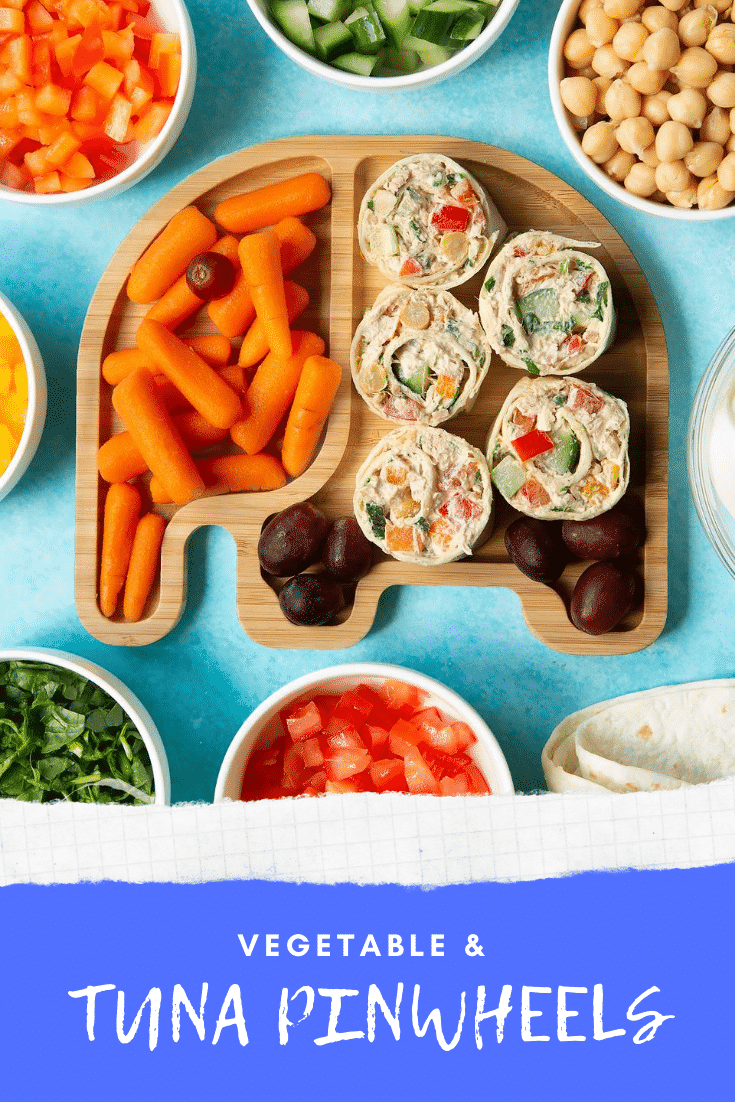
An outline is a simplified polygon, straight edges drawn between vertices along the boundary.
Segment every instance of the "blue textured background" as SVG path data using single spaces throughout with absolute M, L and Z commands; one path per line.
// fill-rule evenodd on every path
M 128 683 L 155 716 L 168 751 L 175 801 L 211 798 L 219 765 L 229 742 L 249 710 L 293 676 L 333 663 L 363 659 L 395 661 L 437 676 L 463 694 L 485 717 L 504 748 L 518 790 L 543 788 L 539 756 L 545 739 L 562 716 L 591 702 L 621 693 L 673 682 L 733 674 L 735 587 L 702 534 L 688 491 L 685 458 L 685 427 L 696 387 L 709 358 L 732 324 L 734 220 L 694 226 L 637 214 L 601 194 L 577 168 L 557 133 L 545 84 L 547 44 L 558 5 L 546 0 L 522 0 L 507 30 L 486 55 L 458 76 L 426 90 L 390 95 L 353 93 L 327 85 L 286 59 L 255 24 L 243 0 L 189 0 L 200 62 L 194 106 L 181 138 L 164 163 L 140 185 L 116 199 L 73 210 L 27 208 L 0 201 L 0 288 L 20 308 L 40 344 L 49 377 L 49 414 L 42 444 L 24 480 L 0 506 L 0 639 L 4 645 L 43 645 L 67 649 L 100 663 Z M 569 181 L 597 205 L 625 238 L 643 267 L 661 308 L 670 350 L 671 404 L 669 619 L 660 639 L 640 655 L 603 658 L 565 657 L 542 646 L 526 629 L 515 594 L 501 589 L 400 588 L 383 596 L 374 630 L 352 649 L 337 652 L 269 651 L 249 641 L 235 618 L 233 541 L 214 527 L 197 533 L 190 546 L 188 607 L 178 627 L 162 641 L 142 649 L 111 648 L 92 639 L 78 622 L 73 598 L 75 356 L 87 305 L 106 264 L 124 236 L 151 204 L 189 173 L 224 154 L 268 139 L 304 133 L 446 133 L 495 144 L 529 157 Z M 419 647 L 414 627 L 429 617 L 443 626 Z

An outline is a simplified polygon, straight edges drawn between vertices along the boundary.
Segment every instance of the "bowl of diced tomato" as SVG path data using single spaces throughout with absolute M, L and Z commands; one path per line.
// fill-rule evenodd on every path
M 0 6 L 0 199 L 39 205 L 71 205 L 121 193 L 150 173 L 170 150 L 180 134 L 191 107 L 196 76 L 196 54 L 192 25 L 183 0 L 67 0 L 53 5 L 39 0 L 14 0 L 10 6 Z
M 455 692 L 432 678 L 406 668 L 378 663 L 360 663 L 328 668 L 305 675 L 272 694 L 247 719 L 231 743 L 220 770 L 214 799 L 251 800 L 364 792 L 389 792 L 440 796 L 513 794 L 513 782 L 500 746 L 482 717 Z

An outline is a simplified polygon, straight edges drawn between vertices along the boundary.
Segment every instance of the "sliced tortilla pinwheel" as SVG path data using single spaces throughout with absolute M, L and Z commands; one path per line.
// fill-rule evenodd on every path
M 497 210 L 478 181 L 458 163 L 440 154 L 426 153 L 405 158 L 397 162 L 375 181 L 363 197 L 358 218 L 358 240 L 365 259 L 376 266 L 388 279 L 414 287 L 433 286 L 447 289 L 463 283 L 479 271 L 489 257 L 496 241 L 506 233 L 506 226 Z
M 626 404 L 592 384 L 565 378 L 525 378 L 515 385 L 506 399 L 489 437 L 487 452 L 495 486 L 512 506 L 527 515 L 539 519 L 590 519 L 610 509 L 624 495 L 629 479 L 628 441 L 630 428 Z
M 503 247 L 489 266 L 479 299 L 480 318 L 492 348 L 510 367 L 527 370 L 534 375 L 561 375 L 577 373 L 594 361 L 608 348 L 614 337 L 615 313 L 608 275 L 599 261 L 579 248 L 597 247 L 595 243 L 581 242 L 540 231 L 529 231 L 515 237 Z
M 358 472 L 353 503 L 355 515 L 367 538 L 396 559 L 428 566 L 451 562 L 470 554 L 488 527 L 492 508 L 492 490 L 487 463 L 481 452 L 462 439 L 438 428 L 414 426 L 395 430 L 383 438 L 370 453 Z
M 490 363 L 490 351 L 477 315 L 464 306 L 447 291 L 430 288 L 415 289 L 393 284 L 383 291 L 357 328 L 351 348 L 351 369 L 356 388 L 368 405 L 383 418 L 399 423 L 414 422 L 435 426 L 470 408 L 474 402 Z

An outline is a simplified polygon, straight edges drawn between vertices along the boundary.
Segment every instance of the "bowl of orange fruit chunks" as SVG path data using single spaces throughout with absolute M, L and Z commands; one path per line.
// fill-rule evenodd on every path
M 363 792 L 445 796 L 508 795 L 514 792 L 512 778 L 500 746 L 482 717 L 452 689 L 429 677 L 407 668 L 379 663 L 354 663 L 320 670 L 305 675 L 272 694 L 247 719 L 231 743 L 220 770 L 213 799 L 250 800 Z
M 46 414 L 47 388 L 43 361 L 34 337 L 22 317 L 5 296 L 0 293 L 0 499 L 6 496 L 17 483 L 31 462 L 41 438 Z
M 73 204 L 118 194 L 144 178 L 172 148 L 184 125 L 192 103 L 196 73 L 196 53 L 191 22 L 183 0 L 44 0 L 2 0 L 0 7 L 0 198 L 30 204 Z

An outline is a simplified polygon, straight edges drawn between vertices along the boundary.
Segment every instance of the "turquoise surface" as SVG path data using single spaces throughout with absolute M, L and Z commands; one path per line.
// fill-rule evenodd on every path
M 465 696 L 484 716 L 503 747 L 519 792 L 544 788 L 539 752 L 554 726 L 571 711 L 613 695 L 674 682 L 733 675 L 735 584 L 705 540 L 688 491 L 685 451 L 686 425 L 696 386 L 712 353 L 733 323 L 735 219 L 697 226 L 635 213 L 598 190 L 578 169 L 558 134 L 548 97 L 546 71 L 548 42 L 558 5 L 546 0 L 522 0 L 502 38 L 473 66 L 440 85 L 399 94 L 353 93 L 322 82 L 285 58 L 258 27 L 243 0 L 191 0 L 189 6 L 198 45 L 199 75 L 191 116 L 174 150 L 152 175 L 122 196 L 77 209 L 26 208 L 0 200 L 0 289 L 20 308 L 38 341 L 48 369 L 49 411 L 43 441 L 24 479 L 0 505 L 0 646 L 40 645 L 70 650 L 111 670 L 139 695 L 159 726 L 169 756 L 174 801 L 211 800 L 220 762 L 232 737 L 249 711 L 289 679 L 323 666 L 363 659 L 401 663 L 439 678 Z M 644 652 L 627 656 L 584 658 L 561 655 L 540 644 L 526 628 L 515 593 L 503 589 L 400 587 L 383 595 L 374 627 L 364 640 L 348 650 L 325 652 L 271 650 L 247 638 L 235 616 L 235 547 L 230 535 L 214 527 L 197 532 L 189 545 L 189 600 L 182 621 L 166 638 L 145 648 L 108 647 L 88 635 L 76 616 L 73 587 L 75 400 L 76 352 L 87 306 L 101 274 L 121 240 L 151 205 L 188 174 L 223 154 L 269 139 L 306 133 L 438 133 L 493 143 L 538 162 L 575 186 L 605 214 L 632 249 L 645 272 L 661 309 L 671 356 L 669 617 L 662 636 Z

